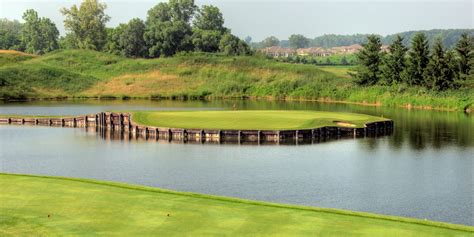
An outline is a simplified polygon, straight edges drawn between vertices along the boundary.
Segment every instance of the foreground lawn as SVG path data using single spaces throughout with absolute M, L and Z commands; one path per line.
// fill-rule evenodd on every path
M 361 114 L 331 112 L 317 111 L 288 111 L 266 110 L 248 110 L 246 111 L 172 111 L 160 112 L 142 111 L 132 112 L 132 120 L 137 123 L 144 125 L 160 127 L 206 129 L 265 130 L 280 130 L 303 129 L 310 129 L 325 126 L 340 126 L 344 125 L 354 127 L 363 127 L 365 123 L 387 120 L 383 118 Z
M 281 205 L 188 193 L 181 193 L 146 187 L 88 180 L 4 174 L 0 174 L 0 236 L 103 235 L 107 236 L 115 234 L 126 236 L 146 235 L 163 236 L 196 236 L 209 235 L 220 236 L 224 235 L 243 236 L 374 236 L 473 236 L 474 228 L 465 226 L 411 219 L 329 209 Z

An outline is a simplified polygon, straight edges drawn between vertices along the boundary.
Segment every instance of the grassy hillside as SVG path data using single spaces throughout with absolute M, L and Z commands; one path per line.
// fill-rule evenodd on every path
M 125 236 L 221 236 L 225 235 L 240 236 L 472 236 L 474 230 L 472 227 L 413 219 L 331 209 L 283 205 L 189 193 L 176 192 L 147 187 L 81 179 L 62 178 L 21 175 L 0 174 L 0 214 L 0 236 L 87 236 L 96 235 L 109 236 L 119 234 Z
M 17 51 L 11 50 L 0 50 L 0 67 L 3 66 L 10 64 L 14 64 L 19 62 L 31 59 L 37 57 L 34 55 L 25 53 Z
M 406 106 L 444 109 L 461 110 L 474 103 L 474 89 L 467 89 L 437 93 L 418 87 L 394 86 L 376 86 L 365 88 L 356 86 L 346 74 L 348 67 L 327 67 L 281 63 L 258 57 L 229 57 L 217 55 L 183 55 L 170 58 L 148 59 L 130 59 L 114 55 L 92 51 L 69 50 L 55 52 L 39 57 L 34 57 L 13 63 L 5 63 L 0 66 L 0 98 L 89 97 L 140 97 L 144 98 L 179 97 L 263 97 L 293 99 L 342 101 L 395 106 Z

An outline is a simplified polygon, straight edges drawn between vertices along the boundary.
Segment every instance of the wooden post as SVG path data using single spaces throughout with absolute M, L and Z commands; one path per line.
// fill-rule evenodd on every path
M 259 130 L 258 129 L 257 134 L 258 144 L 260 144 L 261 136 L 261 131 Z
M 95 124 L 97 128 L 98 126 L 98 122 L 99 116 L 97 113 L 95 116 Z
M 281 139 L 280 135 L 280 131 L 277 131 L 277 144 L 280 144 L 280 139 Z
M 73 127 L 77 127 L 77 122 L 75 116 L 73 119 Z
M 241 130 L 238 130 L 238 143 L 241 144 Z
M 205 141 L 204 134 L 204 130 L 201 130 L 200 133 L 200 139 L 201 143 Z
M 21 124 L 25 124 L 25 119 L 23 117 L 21 120 Z
M 220 129 L 218 132 L 218 139 L 219 145 L 222 141 L 222 132 Z
M 299 141 L 299 130 L 296 130 L 295 134 L 296 140 L 295 138 L 296 142 L 296 145 L 298 145 Z
M 8 124 L 11 124 L 11 118 L 8 118 Z
M 168 141 L 171 141 L 172 139 L 172 134 L 171 129 L 168 129 L 168 134 L 167 135 Z
M 48 123 L 50 127 L 52 124 L 52 120 L 50 119 L 48 119 Z
M 37 117 L 35 120 L 35 125 L 39 125 L 37 124 L 39 123 Z
M 84 127 L 87 128 L 88 126 L 88 117 L 86 114 L 84 117 Z

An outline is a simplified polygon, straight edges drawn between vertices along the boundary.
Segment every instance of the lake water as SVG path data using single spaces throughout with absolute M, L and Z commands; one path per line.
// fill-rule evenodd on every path
M 115 181 L 152 186 L 169 189 L 283 203 L 336 208 L 426 219 L 470 225 L 474 225 L 474 181 L 473 177 L 474 149 L 474 117 L 462 113 L 410 110 L 337 104 L 325 104 L 309 102 L 227 101 L 142 101 L 138 100 L 118 101 L 81 101 L 6 103 L 0 104 L 0 114 L 78 115 L 113 110 L 137 110 L 230 109 L 235 104 L 238 109 L 275 109 L 339 111 L 363 113 L 392 118 L 395 123 L 394 133 L 390 136 L 332 141 L 313 145 L 259 145 L 181 144 L 141 140 L 131 141 L 104 140 L 96 133 L 77 128 L 61 128 L 5 125 L 0 127 L 0 172 L 5 172 L 80 177 Z

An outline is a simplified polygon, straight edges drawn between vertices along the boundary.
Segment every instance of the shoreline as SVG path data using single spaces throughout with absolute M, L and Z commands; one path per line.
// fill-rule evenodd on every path
M 446 108 L 434 107 L 430 105 L 416 105 L 416 106 L 409 104 L 394 106 L 388 106 L 381 103 L 357 102 L 341 100 L 335 100 L 328 98 L 313 99 L 309 98 L 276 97 L 270 96 L 160 96 L 158 97 L 150 96 L 80 96 L 76 97 L 62 96 L 56 97 L 31 97 L 23 99 L 13 99 L 9 100 L 0 98 L 3 103 L 20 102 L 43 101 L 85 101 L 89 100 L 94 101 L 120 101 L 139 100 L 160 101 L 164 100 L 175 101 L 202 101 L 225 100 L 236 100 L 265 101 L 288 102 L 315 102 L 329 104 L 343 104 L 356 105 L 368 107 L 400 108 L 407 110 L 425 110 L 430 111 L 453 112 L 458 112 L 470 114 L 474 111 L 474 105 L 471 105 L 462 110 L 450 108 Z

